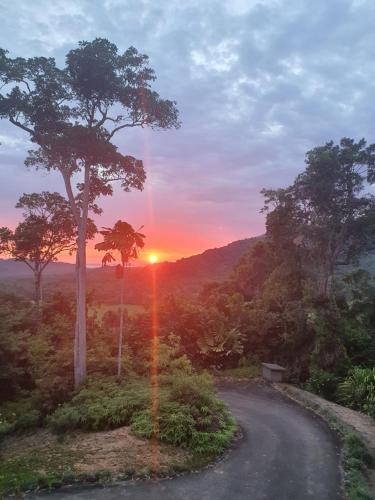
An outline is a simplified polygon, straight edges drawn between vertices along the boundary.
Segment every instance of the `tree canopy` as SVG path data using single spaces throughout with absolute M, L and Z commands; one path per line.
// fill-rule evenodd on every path
M 99 210 L 95 203 L 96 197 L 113 194 L 112 182 L 118 181 L 124 191 L 143 188 L 145 173 L 142 161 L 120 152 L 112 140 L 118 132 L 127 128 L 148 127 L 159 129 L 179 128 L 178 112 L 175 101 L 163 99 L 151 88 L 151 84 L 156 78 L 154 71 L 148 66 L 148 57 L 132 47 L 120 54 L 116 45 L 103 38 L 97 38 L 91 42 L 80 41 L 77 48 L 68 51 L 63 69 L 59 68 L 53 58 L 37 57 L 27 59 L 8 57 L 7 51 L 0 49 L 0 117 L 8 120 L 14 125 L 28 133 L 36 148 L 29 152 L 26 165 L 48 170 L 55 169 L 61 172 L 70 206 L 77 228 L 76 272 L 77 276 L 77 307 L 75 367 L 77 388 L 86 377 L 86 245 L 89 209 Z

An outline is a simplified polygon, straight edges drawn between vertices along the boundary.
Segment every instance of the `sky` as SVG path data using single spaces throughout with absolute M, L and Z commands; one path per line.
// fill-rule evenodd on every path
M 127 220 L 136 227 L 142 226 L 147 239 L 143 259 L 155 252 L 161 260 L 173 260 L 265 232 L 261 188 L 286 187 L 303 168 L 306 151 L 331 139 L 336 141 L 345 136 L 374 142 L 375 29 L 375 0 L 94 0 L 0 0 L 0 47 L 9 50 L 11 57 L 53 56 L 63 66 L 65 54 L 81 40 L 90 41 L 97 37 L 109 38 L 122 52 L 131 45 L 148 55 L 158 78 L 154 85 L 161 97 L 176 100 L 182 124 L 180 130 L 158 131 L 139 129 L 119 134 L 116 141 L 120 151 L 143 159 L 148 178 L 143 192 L 123 193 L 116 188 L 114 196 L 99 200 L 104 214 L 96 221 L 98 226 L 111 226 L 119 219 Z M 25 133 L 0 120 L 0 225 L 14 227 L 22 215 L 14 207 L 20 194 L 47 190 L 64 192 L 60 174 L 29 170 L 23 164 L 29 145 Z M 95 265 L 101 258 L 89 243 L 88 262 Z

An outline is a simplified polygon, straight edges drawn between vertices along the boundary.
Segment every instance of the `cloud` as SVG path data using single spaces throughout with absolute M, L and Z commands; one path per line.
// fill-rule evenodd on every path
M 202 231 L 208 236 L 200 240 L 202 245 L 225 243 L 225 239 L 241 237 L 263 231 L 264 220 L 258 209 L 262 206 L 260 188 L 286 186 L 303 167 L 305 152 L 316 145 L 345 136 L 359 138 L 363 136 L 374 143 L 372 103 L 374 91 L 375 3 L 369 0 L 316 0 L 312 3 L 299 0 L 189 0 L 182 2 L 175 0 L 96 0 L 34 1 L 32 5 L 20 0 L 4 3 L 0 46 L 11 50 L 12 55 L 54 55 L 61 64 L 65 54 L 78 40 L 104 36 L 115 42 L 122 51 L 131 45 L 148 54 L 158 77 L 155 86 L 162 96 L 177 100 L 183 125 L 179 131 L 158 132 L 137 130 L 119 136 L 116 141 L 122 151 L 144 159 L 150 180 L 144 193 L 122 196 L 116 189 L 116 197 L 103 201 L 105 208 L 103 223 L 111 224 L 117 216 L 119 205 L 129 218 L 149 225 L 149 243 L 158 238 L 151 228 L 151 220 L 171 221 L 167 213 L 173 212 L 173 224 L 168 226 L 175 232 L 177 223 L 192 234 Z M 23 138 L 8 125 L 0 123 L 0 135 L 6 138 L 0 146 L 0 161 L 4 170 L 16 163 L 21 167 L 26 149 L 22 142 Z M 25 191 L 24 177 L 13 179 L 13 191 Z M 56 178 L 51 179 L 51 185 L 56 186 Z

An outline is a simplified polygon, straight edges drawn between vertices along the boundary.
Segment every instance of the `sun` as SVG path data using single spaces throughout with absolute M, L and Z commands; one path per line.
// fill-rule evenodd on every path
M 149 262 L 152 264 L 154 264 L 158 262 L 158 256 L 155 254 L 150 254 L 148 258 Z

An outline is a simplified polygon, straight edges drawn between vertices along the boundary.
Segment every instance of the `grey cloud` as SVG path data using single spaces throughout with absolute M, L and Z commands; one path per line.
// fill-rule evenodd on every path
M 177 131 L 124 134 L 116 140 L 122 150 L 143 158 L 155 186 L 164 196 L 155 195 L 154 209 L 164 215 L 172 205 L 176 208 L 174 216 L 193 225 L 198 212 L 213 228 L 219 219 L 241 235 L 262 229 L 263 219 L 255 205 L 262 206 L 260 188 L 287 185 L 303 166 L 304 154 L 308 149 L 331 139 L 338 140 L 341 136 L 364 137 L 373 142 L 373 113 L 371 107 L 374 91 L 375 3 L 371 1 L 345 0 L 294 0 L 178 1 L 100 0 L 58 1 L 36 0 L 31 9 L 26 2 L 15 0 L 5 4 L 3 28 L 0 34 L 0 46 L 11 49 L 13 55 L 54 54 L 61 63 L 64 55 L 78 40 L 104 36 L 112 40 L 123 50 L 131 44 L 148 54 L 158 76 L 156 87 L 161 95 L 178 101 L 183 127 Z M 1 165 L 22 164 L 24 153 L 17 148 L 4 150 L 0 145 Z M 146 212 L 146 201 L 130 197 L 125 206 Z M 23 191 L 24 178 L 14 179 L 14 190 Z M 10 127 L 1 125 L 0 136 L 15 134 Z M 118 205 L 117 198 L 104 202 L 109 211 Z

